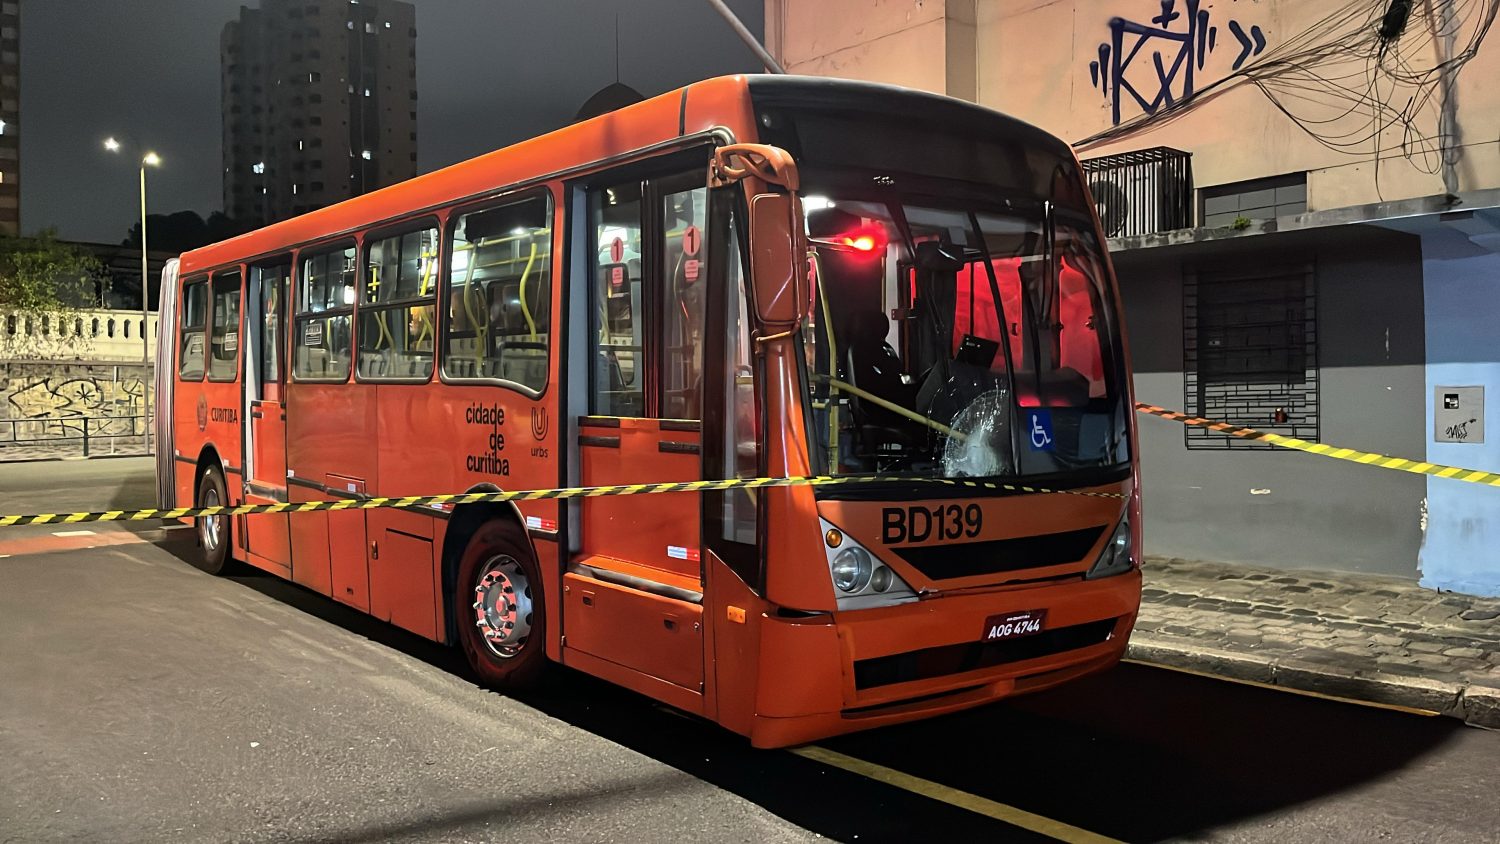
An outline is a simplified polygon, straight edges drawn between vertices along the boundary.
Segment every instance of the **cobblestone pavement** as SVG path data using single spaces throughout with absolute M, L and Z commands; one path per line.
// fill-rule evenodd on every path
M 1142 607 L 1129 654 L 1133 659 L 1310 691 L 1440 712 L 1482 726 L 1500 728 L 1500 600 L 1429 590 L 1405 579 L 1344 573 L 1273 570 L 1219 563 L 1153 558 L 1146 560 Z

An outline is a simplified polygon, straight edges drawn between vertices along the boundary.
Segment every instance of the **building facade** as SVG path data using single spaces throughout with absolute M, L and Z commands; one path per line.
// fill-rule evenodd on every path
M 1083 159 L 1122 286 L 1140 401 L 1338 446 L 1487 471 L 1500 471 L 1500 433 L 1483 431 L 1486 412 L 1500 397 L 1500 92 L 1500 39 L 1490 33 L 1497 2 L 1408 4 L 1369 0 L 1212 3 L 1189 0 L 766 0 L 767 45 L 789 72 L 855 78 L 928 89 L 1011 113 L 1069 140 Z M 1328 568 L 1409 576 L 1436 588 L 1500 596 L 1500 489 L 1267 448 L 1157 419 L 1140 420 L 1149 553 L 1301 568 Z
M 16 235 L 20 233 L 19 183 L 20 167 L 20 85 L 19 81 L 20 61 L 20 0 L 0 0 L 0 234 Z
M 411 178 L 417 174 L 415 8 L 397 0 L 262 0 L 259 8 L 242 7 L 239 19 L 226 24 L 221 39 L 224 200 L 226 213 L 235 219 L 263 223 L 278 221 Z

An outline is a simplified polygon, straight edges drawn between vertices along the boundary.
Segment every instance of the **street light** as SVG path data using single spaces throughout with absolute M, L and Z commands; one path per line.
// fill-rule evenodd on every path
M 161 159 L 157 152 L 146 150 L 142 156 L 140 165 L 139 182 L 141 225 L 141 304 L 142 318 L 141 335 L 143 350 L 143 366 L 149 378 L 150 365 L 149 302 L 149 272 L 147 234 L 146 168 L 160 166 Z M 146 450 L 150 451 L 150 389 L 143 384 L 143 433 Z M 112 153 L 121 153 L 122 144 L 115 137 L 108 137 L 104 142 L 105 149 Z M 158 325 L 158 335 L 162 326 Z

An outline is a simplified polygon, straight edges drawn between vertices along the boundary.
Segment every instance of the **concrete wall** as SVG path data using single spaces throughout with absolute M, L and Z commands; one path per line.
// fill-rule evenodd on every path
M 1377 26 L 1384 3 L 1373 3 L 1354 16 L 1331 23 L 1326 19 L 1336 8 L 1306 0 L 1263 0 L 1193 4 L 1194 18 L 1187 1 L 1138 0 L 766 0 L 768 38 L 774 52 L 792 72 L 890 82 L 968 98 L 1027 120 L 1074 142 L 1116 125 L 1115 100 L 1120 99 L 1119 123 L 1127 123 L 1148 111 L 1118 82 L 1127 81 L 1154 110 L 1190 91 L 1200 92 L 1259 61 L 1297 52 L 1298 66 L 1362 92 L 1371 86 L 1370 55 L 1337 56 L 1329 48 L 1351 43 Z M 1380 78 L 1374 90 L 1381 101 L 1409 117 L 1409 126 L 1388 113 L 1373 119 L 1369 107 L 1326 87 L 1308 88 L 1309 78 L 1275 77 L 1268 84 L 1304 121 L 1322 121 L 1338 149 L 1321 143 L 1281 112 L 1263 90 L 1242 81 L 1220 89 L 1189 113 L 1080 153 L 1091 156 L 1163 145 L 1191 151 L 1198 187 L 1307 171 L 1309 211 L 1500 186 L 1500 85 L 1500 48 L 1487 42 L 1459 74 L 1452 94 L 1458 120 L 1448 133 L 1455 145 L 1454 184 L 1445 188 L 1438 144 L 1441 92 Z M 1453 45 L 1432 33 L 1448 0 L 1416 4 L 1406 32 L 1386 55 L 1420 73 L 1457 50 L 1475 29 L 1480 4 L 1456 4 L 1460 37 Z M 1112 48 L 1115 22 L 1181 37 L 1192 36 L 1193 55 L 1162 86 L 1152 59 L 1158 53 L 1170 72 L 1183 42 L 1153 34 L 1119 75 L 1101 55 L 1101 45 Z M 1369 138 L 1372 122 L 1387 128 Z M 1125 35 L 1127 53 L 1136 41 Z M 1246 51 L 1234 30 L 1245 34 Z
M 1473 239 L 1461 220 L 1456 227 L 1437 223 L 1422 232 L 1428 363 L 1425 391 L 1426 414 L 1423 432 L 1426 458 L 1429 462 L 1500 472 L 1500 342 L 1500 254 L 1481 243 L 1492 234 Z M 1421 554 L 1423 586 L 1500 597 L 1500 489 L 1439 478 L 1427 479 L 1428 526 Z M 1435 442 L 1434 391 L 1439 386 L 1484 386 L 1486 408 L 1484 442 L 1445 443 Z
M 1321 438 L 1329 443 L 1395 455 L 1424 454 L 1424 336 L 1420 240 L 1415 236 L 1353 226 L 1115 254 L 1114 258 L 1125 298 L 1138 400 L 1178 409 L 1184 405 L 1182 271 L 1242 266 L 1246 262 L 1314 262 L 1316 269 Z M 1415 577 L 1425 483 L 1422 476 L 1380 470 L 1291 451 L 1187 451 L 1182 425 L 1144 416 L 1140 421 L 1147 553 L 1283 567 L 1347 570 Z
M 0 459 L 28 455 L 46 447 L 46 443 L 17 443 L 30 440 L 56 440 L 67 443 L 69 449 L 80 449 L 82 444 L 69 438 L 81 436 L 85 418 L 94 444 L 109 448 L 119 445 L 113 439 L 140 435 L 143 420 L 131 418 L 143 416 L 148 395 L 153 392 L 149 368 L 139 364 L 113 364 L 72 361 L 0 361 Z

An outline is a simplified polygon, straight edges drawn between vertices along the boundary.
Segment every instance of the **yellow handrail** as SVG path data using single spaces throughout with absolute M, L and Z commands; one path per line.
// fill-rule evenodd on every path
M 528 326 L 530 339 L 535 340 L 537 336 L 536 325 L 530 310 L 526 292 L 527 282 L 537 251 L 536 243 L 533 241 L 530 245 L 530 253 L 520 280 L 519 293 L 524 318 Z
M 419 287 L 419 295 L 426 297 L 436 275 L 437 255 L 435 247 L 432 252 L 423 251 L 421 258 L 426 261 Z M 432 314 L 425 310 L 418 310 L 418 318 L 421 324 L 420 332 L 414 342 L 414 346 L 418 347 L 433 333 Z
M 373 349 L 379 350 L 384 343 L 389 342 L 392 350 L 395 351 L 395 342 L 385 321 L 389 311 L 378 313 L 377 322 L 381 335 Z M 368 291 L 372 298 L 379 285 L 379 266 L 371 265 L 369 269 L 371 279 Z
M 480 322 L 474 311 L 471 300 L 475 288 L 472 282 L 475 266 L 475 262 L 471 260 L 467 268 L 464 284 L 464 291 L 462 299 L 465 312 L 475 329 L 476 335 L 476 345 L 472 357 L 475 365 L 476 375 L 479 374 L 481 355 L 485 350 L 484 348 L 487 337 L 487 331 L 488 313 L 486 308 L 484 324 Z
M 906 408 L 863 390 L 849 383 L 820 374 L 811 376 L 816 380 L 825 381 L 832 386 L 891 411 L 962 442 L 967 442 L 969 436 L 950 427 L 937 422 Z
M 822 323 L 826 328 L 829 345 L 830 376 L 837 372 L 838 348 L 830 311 L 827 300 L 820 258 L 816 250 L 810 250 L 809 255 L 813 264 L 814 274 L 823 316 Z M 839 455 L 838 438 L 839 432 L 838 403 L 832 394 L 828 400 L 829 419 L 829 469 L 833 472 L 838 465 Z M 832 388 L 835 393 L 838 388 Z

